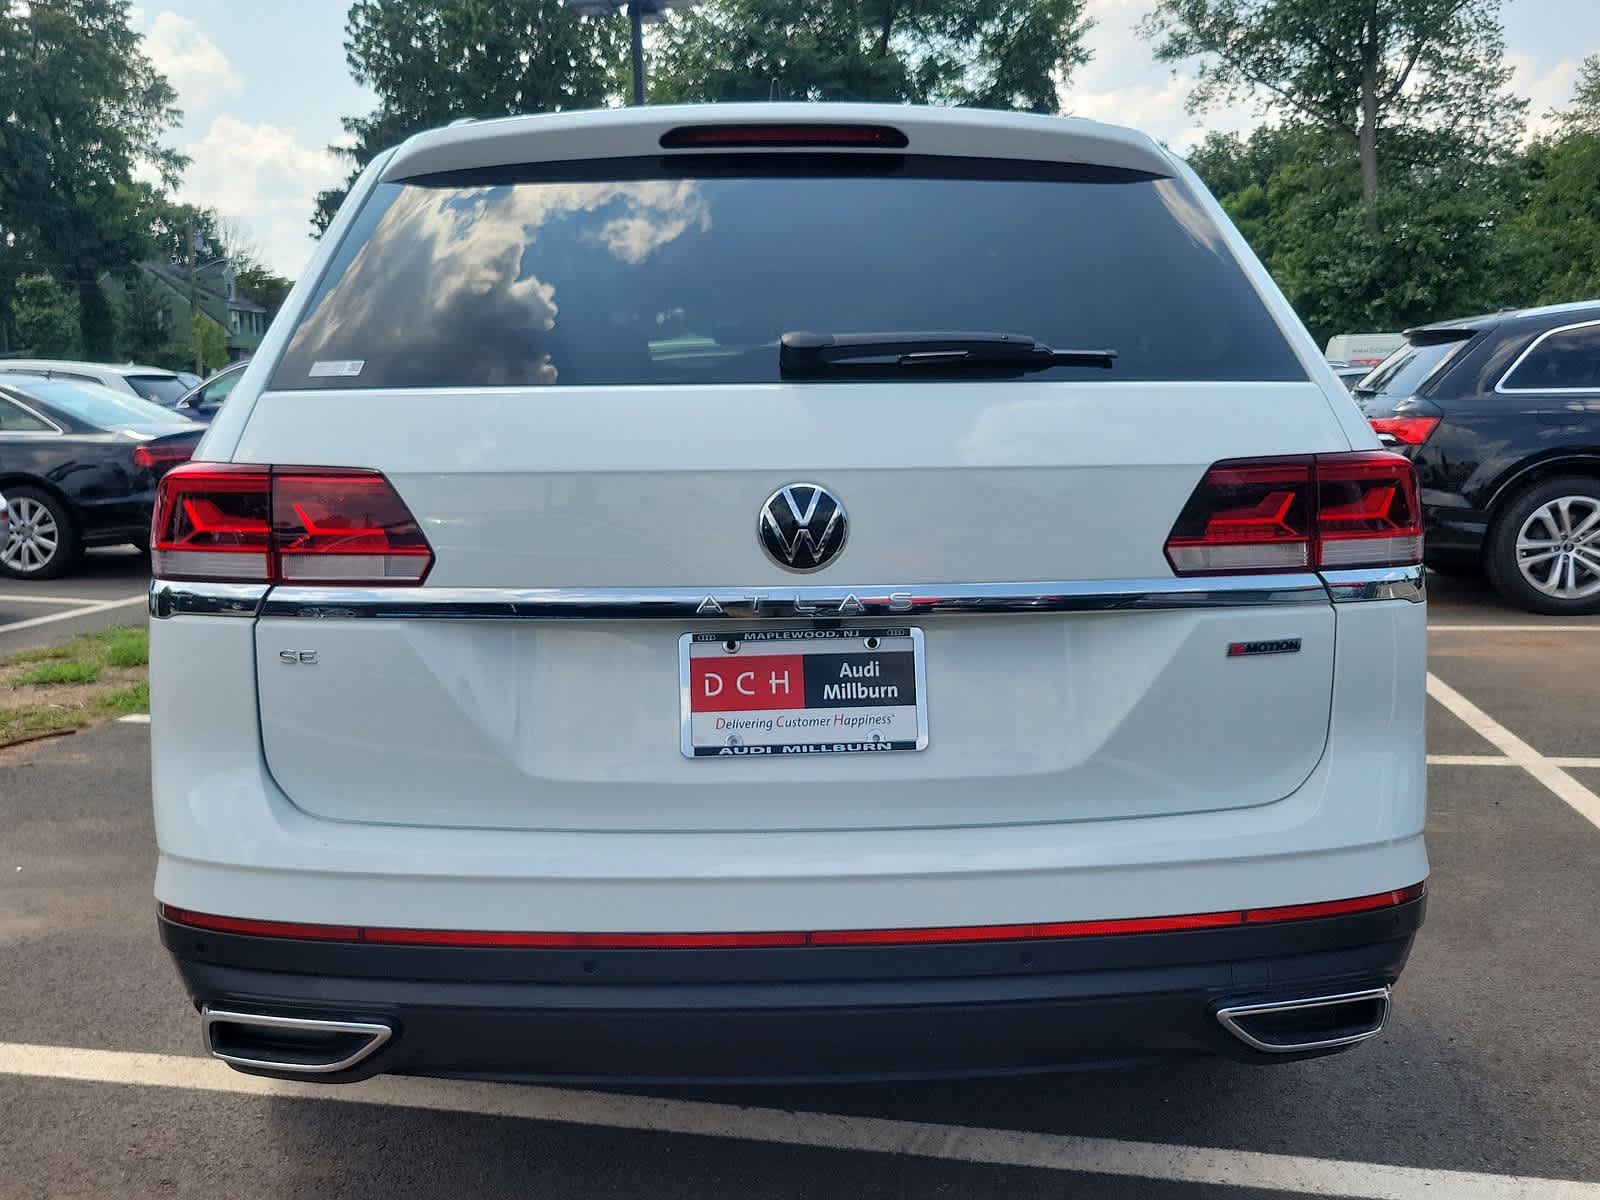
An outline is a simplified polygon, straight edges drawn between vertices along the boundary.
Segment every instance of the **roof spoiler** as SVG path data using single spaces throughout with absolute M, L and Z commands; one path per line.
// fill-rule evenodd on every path
M 1409 329 L 1402 332 L 1409 343 L 1415 346 L 1422 345 L 1432 345 L 1465 340 L 1480 332 L 1476 328 L 1457 326 L 1432 326 Z

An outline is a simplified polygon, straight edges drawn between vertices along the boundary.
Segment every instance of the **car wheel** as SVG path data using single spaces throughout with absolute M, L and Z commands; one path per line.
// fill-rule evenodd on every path
M 1513 497 L 1498 515 L 1491 530 L 1487 560 L 1491 581 L 1506 600 L 1530 611 L 1563 616 L 1600 611 L 1600 478 L 1573 476 L 1549 480 Z
M 81 546 L 75 525 L 64 503 L 51 493 L 28 487 L 7 488 L 6 496 L 9 502 L 9 533 L 0 551 L 0 573 L 20 579 L 47 579 L 57 577 L 72 567 L 81 555 Z

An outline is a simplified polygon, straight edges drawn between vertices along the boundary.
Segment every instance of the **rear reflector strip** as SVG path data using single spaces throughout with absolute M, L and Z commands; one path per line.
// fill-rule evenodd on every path
M 1200 930 L 1300 920 L 1373 911 L 1408 903 L 1424 896 L 1424 884 L 1356 898 L 1299 905 L 1174 916 L 1010 925 L 801 932 L 659 933 L 561 933 L 411 929 L 307 924 L 218 916 L 160 904 L 161 917 L 178 925 L 218 932 L 291 939 L 417 946 L 458 947 L 631 949 L 775 948 L 817 946 L 888 946 L 1038 940 Z

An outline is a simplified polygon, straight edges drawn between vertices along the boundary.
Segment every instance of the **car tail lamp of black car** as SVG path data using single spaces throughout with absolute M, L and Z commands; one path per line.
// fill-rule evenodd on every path
M 332 585 L 380 584 L 397 585 L 420 584 L 431 566 L 434 554 L 409 510 L 384 475 L 372 471 L 190 463 L 167 474 L 159 485 L 153 520 L 151 545 L 154 574 L 162 578 Z
M 178 443 L 154 442 L 137 445 L 132 452 L 132 460 L 135 466 L 147 470 L 162 470 L 189 461 L 195 447 L 192 440 Z
M 1421 561 L 1422 529 L 1415 469 L 1406 458 L 1383 450 L 1286 458 L 1234 460 L 1213 464 L 1191 496 L 1167 540 L 1166 555 L 1177 575 L 1271 572 L 1416 564 Z
M 1385 444 L 1416 446 L 1423 444 L 1439 423 L 1441 418 L 1437 416 L 1393 416 L 1368 418 L 1370 425 Z

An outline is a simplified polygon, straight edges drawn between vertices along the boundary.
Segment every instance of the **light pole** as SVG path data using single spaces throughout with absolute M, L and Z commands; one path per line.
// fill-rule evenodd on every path
M 612 14 L 621 9 L 626 9 L 630 23 L 632 100 L 633 105 L 643 105 L 645 101 L 645 69 L 643 55 L 643 23 L 658 20 L 670 9 L 692 7 L 699 0 L 567 0 L 568 5 L 582 16 L 603 16 Z

